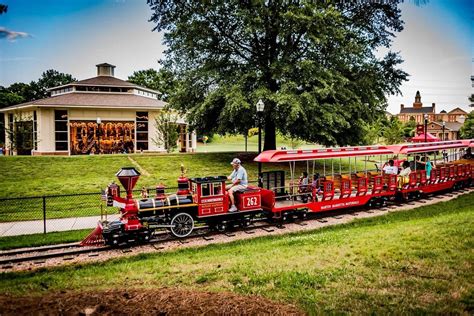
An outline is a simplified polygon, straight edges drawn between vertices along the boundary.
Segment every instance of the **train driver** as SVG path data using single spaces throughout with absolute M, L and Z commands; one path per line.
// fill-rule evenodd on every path
M 232 183 L 226 186 L 226 190 L 228 191 L 231 204 L 231 209 L 230 207 L 229 212 L 234 212 L 238 210 L 235 204 L 234 192 L 246 188 L 248 183 L 247 177 L 247 173 L 245 169 L 241 164 L 241 162 L 238 158 L 234 158 L 231 164 L 233 167 L 233 171 L 228 178 Z

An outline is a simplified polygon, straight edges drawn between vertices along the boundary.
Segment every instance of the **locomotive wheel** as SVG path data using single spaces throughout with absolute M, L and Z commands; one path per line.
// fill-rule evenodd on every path
M 173 235 L 179 238 L 183 238 L 186 237 L 191 234 L 192 231 L 194 227 L 194 221 L 192 217 L 192 216 L 187 213 L 180 213 L 173 216 L 173 217 L 171 221 L 171 231 Z
M 219 223 L 218 223 L 216 227 L 217 231 L 221 232 L 221 233 L 225 232 L 227 228 L 227 224 L 225 223 L 221 223 L 223 222 Z

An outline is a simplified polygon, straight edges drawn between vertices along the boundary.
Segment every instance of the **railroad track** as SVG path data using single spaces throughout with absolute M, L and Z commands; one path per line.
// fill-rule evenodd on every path
M 401 204 L 392 203 L 385 207 L 379 208 L 358 208 L 350 210 L 346 209 L 320 213 L 308 213 L 308 218 L 303 221 L 299 220 L 284 222 L 269 222 L 263 219 L 255 219 L 248 227 L 221 232 L 212 231 L 206 226 L 197 227 L 191 235 L 185 238 L 177 238 L 165 232 L 158 232 L 148 244 L 143 245 L 120 247 L 100 246 L 90 247 L 81 247 L 78 243 L 74 243 L 46 246 L 31 248 L 24 248 L 0 252 L 0 271 L 8 271 L 19 265 L 28 264 L 29 267 L 40 267 L 47 264 L 48 261 L 54 259 L 57 263 L 77 260 L 83 258 L 94 258 L 99 257 L 103 253 L 112 252 L 119 253 L 126 253 L 135 252 L 134 249 L 139 249 L 143 247 L 151 247 L 157 250 L 165 250 L 171 244 L 178 245 L 190 244 L 196 240 L 202 239 L 207 242 L 211 242 L 215 239 L 224 236 L 230 240 L 237 234 L 241 232 L 249 235 L 254 234 L 258 231 L 263 231 L 269 233 L 279 230 L 285 231 L 286 226 L 292 225 L 301 226 L 307 226 L 310 222 L 315 221 L 324 224 L 330 221 L 339 220 L 346 217 L 353 218 L 363 217 L 364 213 L 369 214 L 390 212 L 394 212 L 407 206 L 416 207 L 425 205 L 429 201 L 437 202 L 441 199 L 447 197 L 453 198 L 466 193 L 474 192 L 474 188 L 467 188 L 467 189 L 435 195 Z

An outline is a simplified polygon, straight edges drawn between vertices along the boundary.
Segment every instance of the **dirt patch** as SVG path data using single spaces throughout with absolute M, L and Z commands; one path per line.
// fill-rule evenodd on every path
M 229 293 L 217 293 L 163 288 L 154 290 L 144 290 L 136 289 L 124 291 L 114 290 L 109 290 L 101 292 L 68 292 L 52 293 L 42 296 L 0 296 L 0 315 L 142 315 L 282 315 L 305 315 L 293 305 L 280 304 L 259 296 L 248 296 Z

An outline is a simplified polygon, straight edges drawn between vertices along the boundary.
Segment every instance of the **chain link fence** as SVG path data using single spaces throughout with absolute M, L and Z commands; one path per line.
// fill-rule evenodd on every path
M 118 218 L 119 214 L 117 207 L 107 207 L 105 201 L 105 192 L 36 196 L 12 198 L 0 198 L 0 237 L 41 233 L 47 233 L 55 231 L 62 231 L 83 229 L 95 227 L 98 220 L 106 218 Z M 134 198 L 141 198 L 141 190 L 133 190 Z M 167 193 L 176 192 L 177 187 L 170 187 L 165 189 Z M 150 197 L 154 196 L 155 188 L 148 188 Z M 126 193 L 122 193 L 122 197 Z
M 100 219 L 106 219 L 111 220 L 119 217 L 119 210 L 115 207 L 106 207 L 106 197 L 104 192 L 94 192 L 92 193 L 87 193 L 35 196 L 11 198 L 0 198 L 0 237 L 12 236 L 65 231 L 94 228 Z M 178 187 L 165 187 L 165 193 L 169 194 L 177 192 Z M 134 198 L 138 199 L 142 198 L 141 194 L 142 190 L 138 189 L 133 191 Z M 155 196 L 156 188 L 147 188 L 148 194 L 150 198 Z M 257 181 L 250 181 L 248 184 L 257 185 Z M 122 191 L 120 196 L 125 196 L 126 192 Z

